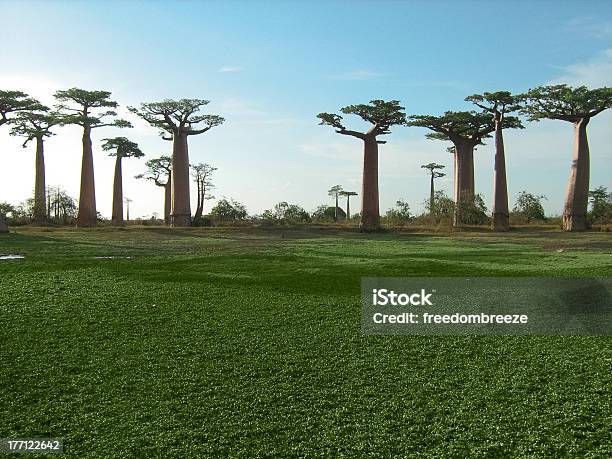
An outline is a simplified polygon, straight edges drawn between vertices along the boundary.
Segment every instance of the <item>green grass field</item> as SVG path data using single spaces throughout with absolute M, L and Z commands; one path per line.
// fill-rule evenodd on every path
M 0 437 L 63 437 L 67 457 L 246 457 L 612 457 L 612 337 L 452 337 L 362 336 L 360 328 L 360 276 L 612 276 L 612 235 L 603 233 L 522 232 L 495 236 L 489 233 L 465 232 L 437 236 L 417 233 L 366 235 L 347 231 L 296 229 L 173 230 L 160 228 L 132 228 L 124 230 L 98 229 L 93 231 L 25 229 L 0 237 L 0 254 L 25 254 L 24 260 L 0 261 Z M 131 258 L 97 259 L 110 256 Z

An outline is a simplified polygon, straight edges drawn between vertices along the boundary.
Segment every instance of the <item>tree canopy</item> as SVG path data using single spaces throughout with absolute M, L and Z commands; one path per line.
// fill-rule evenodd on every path
M 483 139 L 491 137 L 491 133 L 495 130 L 495 124 L 493 119 L 490 114 L 486 112 L 466 111 L 446 111 L 443 115 L 439 116 L 427 115 L 411 115 L 406 123 L 409 126 L 415 126 L 427 128 L 435 132 L 426 135 L 428 139 L 457 141 L 462 140 L 468 141 L 474 145 L 481 144 Z M 519 118 L 512 116 L 506 116 L 503 121 L 503 127 L 508 128 L 517 127 L 521 124 Z
M 612 107 L 612 88 L 608 87 L 589 89 L 585 86 L 572 87 L 562 84 L 560 85 L 542 86 L 531 89 L 520 96 L 523 103 L 522 113 L 528 116 L 529 121 L 538 121 L 542 119 L 552 119 L 576 122 L 586 118 L 590 118 L 611 107 Z
M 163 137 L 168 133 L 172 135 L 197 135 L 205 132 L 214 127 L 221 125 L 226 120 L 219 115 L 205 114 L 199 113 L 203 106 L 208 105 L 210 101 L 202 99 L 186 99 L 174 100 L 166 99 L 160 102 L 142 103 L 139 108 L 133 107 L 127 107 L 131 112 L 139 116 L 153 126 L 159 128 Z M 198 123 L 202 126 L 197 127 Z
M 146 161 L 145 165 L 147 169 L 145 173 L 136 175 L 135 178 L 140 179 L 144 179 L 152 181 L 159 186 L 165 186 L 170 175 L 171 171 L 171 163 L 172 161 L 170 157 L 162 155 L 163 156 Z M 165 183 L 161 181 L 162 177 L 167 181 Z
M 482 94 L 476 94 L 466 97 L 465 100 L 471 102 L 484 111 L 491 113 L 500 113 L 501 115 L 519 110 L 521 106 L 519 102 L 520 98 L 511 94 L 509 91 L 498 91 L 496 92 L 485 92 Z
M 42 107 L 43 111 L 27 111 L 19 112 L 10 122 L 13 126 L 10 133 L 11 135 L 25 137 L 23 147 L 25 148 L 30 141 L 36 139 L 41 139 L 55 135 L 50 130 L 55 126 L 61 123 L 61 116 L 56 112 L 48 112 L 48 107 Z
M 445 168 L 445 166 L 440 164 L 434 163 L 427 163 L 429 164 L 422 165 L 421 168 L 427 169 L 431 175 L 435 178 L 438 178 L 443 177 L 447 174 L 437 171 L 441 169 Z
M 103 110 L 106 108 L 114 109 L 118 106 L 117 102 L 110 100 L 111 93 L 107 91 L 92 91 L 76 88 L 69 88 L 71 89 L 56 91 L 55 98 L 62 103 L 56 105 L 57 110 L 62 114 L 62 124 L 75 124 L 89 129 L 107 126 L 112 126 L 126 128 L 132 128 L 131 122 L 121 119 L 117 119 L 107 122 L 104 119 L 108 117 L 113 117 L 117 116 L 116 110 Z
M 144 156 L 144 154 L 135 142 L 131 141 L 125 137 L 116 137 L 112 138 L 103 139 L 102 149 L 105 151 L 110 151 L 109 156 L 115 156 L 123 158 L 130 157 L 134 157 L 138 158 Z
M 47 109 L 40 102 L 24 93 L 25 92 L 10 90 L 0 90 L 0 126 L 8 122 L 9 121 L 8 114 L 17 112 L 41 110 Z
M 369 136 L 375 137 L 379 135 L 385 135 L 390 133 L 391 126 L 404 124 L 406 120 L 404 110 L 397 100 L 388 101 L 380 100 L 371 100 L 369 104 L 364 104 L 350 105 L 341 109 L 341 112 L 345 114 L 353 114 L 360 117 L 365 121 L 373 125 L 366 133 L 346 129 L 343 123 L 343 117 L 337 114 L 323 113 L 318 114 L 317 117 L 321 120 L 320 125 L 329 125 L 336 128 L 336 132 L 345 135 L 349 135 L 364 139 Z

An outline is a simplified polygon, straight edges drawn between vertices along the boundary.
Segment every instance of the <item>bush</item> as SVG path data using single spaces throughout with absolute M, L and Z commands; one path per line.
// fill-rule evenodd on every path
M 459 202 L 455 206 L 456 219 L 458 223 L 470 225 L 483 225 L 489 222 L 489 218 L 487 214 L 487 208 L 481 195 L 477 194 L 471 199 L 469 198 Z
M 541 201 L 547 197 L 540 195 L 534 195 L 525 191 L 523 191 L 518 194 L 516 203 L 513 209 L 514 219 L 519 221 L 522 220 L 529 224 L 533 220 L 546 221 L 546 219 Z
M 248 217 L 248 213 L 244 205 L 232 199 L 230 200 L 223 198 L 211 209 L 210 214 L 214 219 L 222 222 L 231 221 L 244 220 Z
M 588 215 L 591 223 L 596 223 L 602 225 L 608 223 L 612 223 L 612 193 L 608 192 L 606 187 L 601 186 L 589 192 L 589 199 L 591 206 L 591 210 Z
M 409 205 L 405 200 L 400 199 L 396 201 L 396 205 L 394 208 L 388 209 L 383 218 L 385 222 L 390 225 L 403 225 L 409 223 L 415 217 L 411 214 Z

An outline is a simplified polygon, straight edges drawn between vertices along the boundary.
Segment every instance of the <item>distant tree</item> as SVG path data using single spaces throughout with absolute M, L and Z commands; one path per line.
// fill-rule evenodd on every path
M 47 188 L 48 216 L 49 220 L 58 224 L 69 224 L 76 217 L 77 206 L 75 200 L 70 196 L 60 187 L 56 186 Z
M 434 179 L 443 177 L 447 174 L 437 171 L 440 169 L 442 169 L 446 166 L 435 163 L 427 163 L 429 164 L 422 165 L 421 168 L 427 169 L 430 176 L 430 190 L 429 209 L 431 214 L 433 214 L 433 209 L 435 193 Z
M 44 223 L 47 219 L 45 173 L 44 146 L 44 138 L 54 135 L 51 131 L 54 126 L 60 124 L 61 120 L 57 113 L 49 112 L 49 108 L 40 106 L 39 111 L 23 111 L 18 113 L 11 121 L 12 126 L 11 135 L 20 136 L 25 138 L 23 145 L 24 149 L 30 141 L 36 140 L 35 173 L 34 204 L 33 215 L 33 220 L 38 223 Z
M 206 163 L 191 164 L 192 174 L 196 182 L 197 188 L 197 205 L 195 214 L 193 220 L 193 226 L 200 226 L 203 210 L 205 200 L 215 198 L 211 194 L 207 194 L 207 191 L 214 187 L 212 180 L 212 174 L 218 169 Z
M 111 92 L 105 91 L 90 91 L 77 88 L 72 88 L 67 90 L 56 91 L 55 98 L 61 103 L 56 106 L 62 117 L 62 124 L 73 124 L 83 127 L 83 133 L 82 140 L 83 150 L 79 205 L 77 220 L 77 226 L 87 227 L 96 225 L 97 219 L 93 157 L 91 135 L 92 130 L 101 127 L 116 127 L 127 128 L 133 126 L 127 120 L 117 119 L 106 122 L 104 118 L 117 116 L 117 112 L 111 109 L 117 108 L 118 104 L 110 99 Z
M 358 195 L 358 193 L 351 191 L 346 191 L 344 190 L 339 192 L 339 195 L 344 196 L 347 198 L 346 207 L 346 218 L 347 220 L 351 218 L 350 215 L 350 197 Z M 336 207 L 338 207 L 337 204 Z
M 314 220 L 325 220 L 328 218 L 333 218 L 333 214 L 329 217 L 326 214 L 326 210 L 330 207 L 326 204 L 320 204 L 311 214 L 311 218 Z
M 124 224 L 123 215 L 123 204 L 122 167 L 122 159 L 131 157 L 136 158 L 140 158 L 144 156 L 137 143 L 131 141 L 124 137 L 106 138 L 101 148 L 105 151 L 110 151 L 109 156 L 116 156 L 113 187 L 112 220 L 113 225 L 120 226 Z
M 276 204 L 272 210 L 267 210 L 262 214 L 262 218 L 268 220 L 273 220 L 283 222 L 294 223 L 309 222 L 311 219 L 307 211 L 298 205 L 294 204 L 290 204 L 284 201 Z
M 247 218 L 248 214 L 245 206 L 242 204 L 232 199 L 230 200 L 224 199 L 219 200 L 215 206 L 211 210 L 210 215 L 215 217 L 223 221 L 239 220 L 243 220 Z
M 435 218 L 438 223 L 445 221 L 452 223 L 455 207 L 455 202 L 444 193 L 444 191 L 436 191 L 434 195 L 433 204 L 432 208 L 430 210 L 430 214 Z M 428 199 L 428 204 L 431 203 L 431 197 L 429 201 Z
M 328 195 L 331 197 L 335 198 L 334 222 L 338 220 L 338 211 L 337 213 L 338 205 L 338 198 L 340 194 L 342 191 L 342 186 L 340 185 L 333 185 L 328 191 Z
M 189 174 L 188 137 L 206 132 L 212 128 L 220 125 L 224 122 L 224 118 L 218 115 L 200 114 L 200 110 L 210 102 L 208 100 L 196 99 L 167 100 L 167 99 L 161 102 L 142 103 L 139 108 L 129 107 L 129 110 L 141 117 L 153 126 L 161 129 L 163 138 L 173 141 L 172 168 L 172 178 L 171 183 L 172 191 L 171 222 L 172 226 L 190 226 L 191 220 Z M 198 129 L 196 125 L 202 126 Z
M 600 186 L 589 192 L 591 207 L 590 217 L 593 222 L 598 222 L 602 224 L 612 221 L 612 193 L 608 192 L 607 188 L 603 186 Z
M 533 220 L 545 220 L 546 218 L 542 204 L 542 200 L 547 198 L 543 195 L 536 195 L 523 191 L 518 194 L 515 206 L 514 205 L 513 211 L 526 219 L 527 223 L 529 223 Z
M 589 149 L 587 137 L 587 126 L 591 118 L 612 106 L 612 88 L 606 87 L 591 90 L 584 86 L 575 88 L 565 85 L 554 85 L 534 88 L 521 96 L 525 104 L 522 111 L 528 116 L 530 121 L 538 121 L 542 119 L 551 119 L 567 121 L 573 123 L 575 140 L 571 170 L 565 200 L 563 216 L 563 226 L 566 231 L 581 231 L 587 228 L 586 214 L 587 216 L 590 167 Z
M 390 221 L 405 222 L 410 221 L 413 217 L 410 211 L 410 206 L 405 200 L 398 199 L 394 208 L 388 209 L 385 215 L 386 219 Z
M 145 165 L 147 169 L 145 173 L 134 176 L 138 179 L 145 179 L 151 181 L 156 185 L 164 188 L 164 220 L 167 225 L 171 223 L 170 219 L 171 205 L 171 158 L 168 156 L 163 156 L 146 161 Z
M 495 127 L 495 145 L 496 149 L 494 171 L 494 192 L 492 214 L 492 229 L 495 231 L 507 231 L 510 229 L 509 222 L 509 213 L 506 172 L 504 143 L 503 136 L 503 126 L 514 128 L 523 128 L 521 121 L 517 118 L 513 118 L 512 123 L 504 123 L 507 114 L 519 110 L 518 99 L 507 91 L 492 92 L 486 92 L 483 94 L 475 94 L 466 98 L 467 101 L 471 101 L 478 107 L 492 115 Z
M 14 206 L 11 204 L 7 202 L 0 202 L 0 217 L 5 218 L 6 218 L 8 214 L 12 213 L 14 210 Z
M 451 112 L 447 111 L 441 116 L 419 115 L 412 115 L 406 125 L 424 127 L 434 131 L 426 136 L 431 139 L 451 141 L 454 146 L 453 153 L 455 157 L 455 170 L 454 199 L 456 204 L 455 208 L 454 225 L 460 225 L 465 223 L 462 214 L 463 209 L 472 205 L 475 196 L 473 151 L 476 145 L 482 144 L 483 139 L 488 138 L 495 129 L 494 121 L 489 113 L 479 113 L 472 111 Z M 519 121 L 518 118 L 507 116 L 503 122 L 503 127 L 510 127 Z
M 405 124 L 405 118 L 404 107 L 399 106 L 399 101 L 372 100 L 369 104 L 350 105 L 341 109 L 343 114 L 355 114 L 372 125 L 368 131 L 360 132 L 346 129 L 342 122 L 342 116 L 328 113 L 320 113 L 317 117 L 321 120 L 320 125 L 329 125 L 335 128 L 337 133 L 356 137 L 364 142 L 364 156 L 363 165 L 361 228 L 367 231 L 379 229 L 380 225 L 378 179 L 378 145 L 387 142 L 378 140 L 377 136 L 389 134 L 392 126 Z

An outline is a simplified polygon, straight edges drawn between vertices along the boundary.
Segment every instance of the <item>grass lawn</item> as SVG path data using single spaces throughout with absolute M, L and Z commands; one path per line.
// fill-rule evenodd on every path
M 612 276 L 612 235 L 604 233 L 572 234 L 522 231 L 503 235 L 473 232 L 438 235 L 413 233 L 368 235 L 336 230 L 186 229 L 145 228 L 81 230 L 23 229 L 0 237 L 0 255 L 21 254 L 24 260 L 0 261 L 0 437 L 63 437 L 66 457 L 399 457 L 612 457 L 612 337 L 454 337 L 362 336 L 360 329 L 360 276 Z

